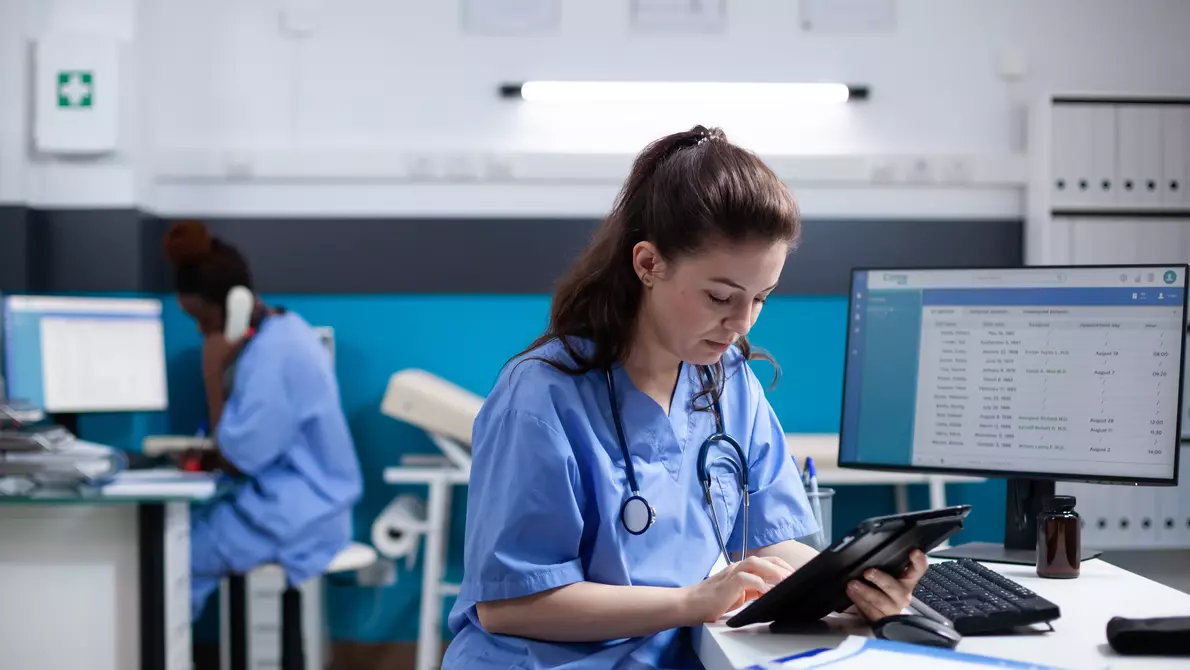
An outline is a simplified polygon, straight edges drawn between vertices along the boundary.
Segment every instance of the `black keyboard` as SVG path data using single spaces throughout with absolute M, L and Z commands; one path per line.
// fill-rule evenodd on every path
M 1005 577 L 971 559 L 960 559 L 931 565 L 914 590 L 914 596 L 924 605 L 953 623 L 957 631 L 962 634 L 1008 632 L 1014 627 L 1057 620 L 1060 616 L 1059 607 L 1012 580 Z

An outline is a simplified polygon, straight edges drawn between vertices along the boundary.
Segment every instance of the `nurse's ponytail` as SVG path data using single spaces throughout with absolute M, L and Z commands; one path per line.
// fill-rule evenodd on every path
M 711 242 L 787 242 L 792 250 L 800 238 L 800 217 L 794 200 L 780 179 L 753 153 L 730 143 L 720 129 L 699 126 L 661 138 L 648 146 L 638 155 L 609 216 L 595 230 L 588 245 L 555 289 L 548 329 L 524 353 L 559 338 L 572 361 L 544 360 L 559 370 L 575 375 L 608 368 L 627 358 L 636 320 L 643 298 L 643 288 L 632 264 L 632 247 L 645 240 L 653 243 L 664 258 L 672 259 L 699 251 Z M 771 358 L 753 350 L 745 336 L 735 343 L 746 359 Z M 567 340 L 567 336 L 593 340 L 594 348 L 586 352 Z M 705 389 L 717 395 L 723 380 L 722 362 L 716 365 L 716 389 Z

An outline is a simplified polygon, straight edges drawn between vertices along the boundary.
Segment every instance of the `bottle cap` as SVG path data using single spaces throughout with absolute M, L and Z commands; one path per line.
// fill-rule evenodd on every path
M 1069 511 L 1074 509 L 1076 504 L 1076 500 L 1075 496 L 1067 495 L 1056 495 L 1046 499 L 1044 509 L 1048 512 Z

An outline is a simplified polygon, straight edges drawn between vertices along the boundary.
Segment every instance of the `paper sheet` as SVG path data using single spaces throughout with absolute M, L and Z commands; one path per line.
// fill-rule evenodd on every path
M 775 659 L 768 663 L 750 666 L 747 670 L 787 670 L 795 668 L 828 668 L 832 670 L 850 668 L 878 668 L 887 669 L 928 667 L 932 670 L 962 670 L 970 668 L 991 666 L 1013 670 L 1061 670 L 1050 666 L 1040 665 L 959 652 L 946 649 L 864 637 L 852 635 L 848 637 L 835 649 L 814 650 L 789 657 Z
M 109 483 L 101 487 L 102 494 L 109 497 L 179 497 L 199 500 L 209 498 L 216 493 L 218 481 L 218 475 L 214 473 L 200 472 L 195 473 L 183 472 L 170 468 L 121 472 Z
M 50 451 L 6 452 L 0 460 L 4 465 L 22 468 L 21 472 L 42 480 L 78 479 L 83 480 L 92 480 L 111 475 L 120 469 L 124 462 L 124 457 L 117 451 L 107 446 L 80 440 L 74 440 Z

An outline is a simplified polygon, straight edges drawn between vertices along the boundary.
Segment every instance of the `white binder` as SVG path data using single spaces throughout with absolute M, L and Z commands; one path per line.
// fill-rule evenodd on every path
M 1164 491 L 1164 487 L 1140 486 L 1133 489 L 1131 499 L 1131 506 L 1133 546 L 1138 548 L 1155 547 L 1158 539 L 1156 515 L 1157 517 L 1157 503 L 1159 492 Z
M 1117 159 L 1116 142 L 1117 110 L 1114 105 L 1101 104 L 1087 106 L 1087 121 L 1091 158 L 1089 168 L 1090 172 L 1086 203 L 1090 205 L 1109 206 L 1116 204 L 1116 193 L 1118 186 L 1115 182 Z
M 1177 518 L 1179 533 L 1178 547 L 1190 548 L 1190 448 L 1183 447 L 1181 454 L 1179 484 L 1176 490 L 1180 510 Z
M 1091 146 L 1091 112 L 1094 107 L 1087 105 L 1064 105 L 1054 105 L 1051 120 L 1051 127 L 1053 147 L 1051 153 L 1051 189 L 1053 207 L 1074 207 L 1085 206 L 1090 192 Z
M 1123 206 L 1158 206 L 1161 201 L 1161 194 L 1158 190 L 1162 170 L 1161 119 L 1161 108 L 1154 105 L 1131 104 L 1117 106 L 1117 167 L 1113 190 L 1116 203 Z
M 1185 486 L 1160 488 L 1156 495 L 1156 535 L 1155 546 L 1162 548 L 1169 548 L 1178 547 L 1182 541 L 1182 534 L 1181 529 L 1185 522 L 1179 524 L 1180 508 L 1179 493 Z
M 1172 208 L 1183 208 L 1190 207 L 1190 105 L 1182 106 L 1167 106 L 1161 109 L 1161 124 L 1163 151 L 1162 204 Z
M 1182 384 L 1182 405 L 1180 409 L 1181 413 L 1180 440 L 1190 440 L 1190 344 L 1187 344 L 1188 351 L 1183 359 L 1183 364 L 1184 370 Z
M 1087 179 L 1086 174 L 1090 161 L 1089 142 L 1089 125 L 1083 134 L 1086 105 L 1058 104 L 1053 107 L 1051 117 L 1051 173 L 1050 177 L 1051 205 L 1056 208 L 1067 207 L 1076 207 L 1081 204 L 1080 194 L 1085 198 L 1085 192 L 1079 190 L 1079 181 Z

